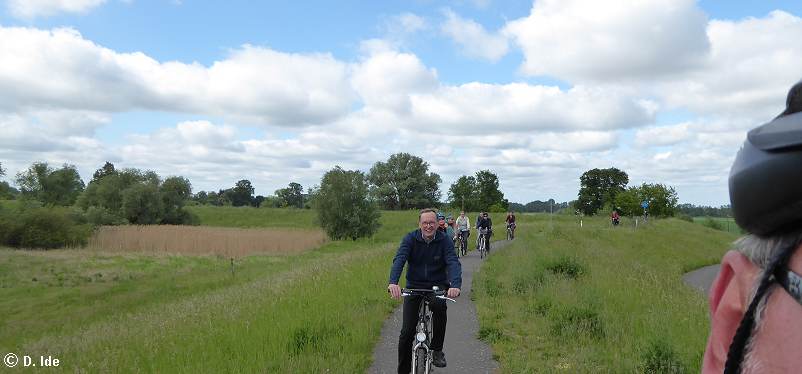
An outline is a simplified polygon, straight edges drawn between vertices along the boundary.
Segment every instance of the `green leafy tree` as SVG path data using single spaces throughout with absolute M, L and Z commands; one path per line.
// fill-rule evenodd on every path
M 192 195 L 192 189 L 190 181 L 184 177 L 174 176 L 165 179 L 159 189 L 163 203 L 164 209 L 164 213 L 160 223 L 167 224 L 176 224 L 187 223 L 190 221 L 188 212 L 184 210 L 185 203 Z
M 448 193 L 448 201 L 452 207 L 459 207 L 459 209 L 469 211 L 476 211 L 480 210 L 477 198 L 478 194 L 475 176 L 467 176 L 463 175 L 454 182 L 450 187 Z
M 499 180 L 497 175 L 488 170 L 481 170 L 476 173 L 476 178 L 477 198 L 480 211 L 481 210 L 489 211 L 491 207 L 496 206 L 496 210 L 505 211 L 508 207 L 509 203 L 504 199 L 504 195 L 499 189 Z
M 580 179 L 580 188 L 577 201 L 577 208 L 583 213 L 587 215 L 593 215 L 607 204 L 614 202 L 617 194 L 624 191 L 629 180 L 626 173 L 616 168 L 609 168 L 607 169 L 592 169 L 583 173 Z
M 636 216 L 641 214 L 642 210 L 640 206 L 641 201 L 640 192 L 637 187 L 631 187 L 617 194 L 613 208 L 617 208 L 620 214 L 626 216 Z
M 252 205 L 253 198 L 255 190 L 250 181 L 244 179 L 237 182 L 234 187 L 223 192 L 227 198 L 233 206 L 245 206 Z
M 674 216 L 676 210 L 678 199 L 675 189 L 672 187 L 661 184 L 648 184 L 644 183 L 638 188 L 640 193 L 641 201 L 645 200 L 649 200 L 649 214 L 653 216 L 664 217 Z
M 122 192 L 122 208 L 124 217 L 132 224 L 155 224 L 159 223 L 164 215 L 164 204 L 159 191 L 158 186 L 150 183 L 142 183 L 131 186 Z
M 380 226 L 379 222 L 380 214 L 377 208 L 368 198 L 368 184 L 363 173 L 359 171 L 344 170 L 337 165 L 335 168 L 327 172 L 323 177 L 315 199 L 320 224 L 331 239 L 338 240 L 349 238 L 355 240 L 361 237 L 370 237 L 377 231 Z
M 376 162 L 371 168 L 366 178 L 371 186 L 371 195 L 380 202 L 383 208 L 392 210 L 401 209 L 422 208 L 436 205 L 441 197 L 439 186 L 441 179 L 438 174 L 428 172 L 429 164 L 419 157 L 406 153 L 398 153 L 390 156 L 387 162 Z
M 298 183 L 292 181 L 287 188 L 280 189 L 275 191 L 277 197 L 282 200 L 282 205 L 288 207 L 303 208 L 304 205 L 303 190 L 302 186 Z
M 20 188 L 21 193 L 25 197 L 37 200 L 46 205 L 68 206 L 73 204 L 84 189 L 84 184 L 75 166 L 66 164 L 60 169 L 53 169 L 45 162 L 36 162 L 27 170 L 17 174 L 16 181 Z
M 98 181 L 104 177 L 115 174 L 116 172 L 115 168 L 113 164 L 107 161 L 104 166 L 94 172 L 93 177 L 90 183 Z

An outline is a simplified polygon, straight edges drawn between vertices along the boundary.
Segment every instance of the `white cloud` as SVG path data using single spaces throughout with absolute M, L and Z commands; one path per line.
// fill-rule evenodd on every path
M 436 93 L 412 95 L 413 115 L 416 126 L 452 126 L 473 131 L 522 131 L 549 130 L 553 131 L 600 130 L 634 127 L 651 123 L 654 115 L 653 108 L 643 102 L 610 89 L 601 89 L 583 86 L 577 86 L 564 91 L 557 87 L 513 83 L 502 85 L 473 82 L 458 86 L 443 86 Z
M 497 61 L 507 54 L 508 50 L 508 41 L 506 37 L 497 33 L 493 34 L 486 31 L 483 26 L 471 20 L 464 19 L 449 9 L 444 12 L 446 20 L 441 26 L 441 31 L 451 38 L 460 45 L 464 54 L 470 57 L 488 60 L 492 62 Z
M 709 44 L 705 33 L 706 17 L 693 0 L 651 0 L 634 2 L 626 0 L 598 1 L 594 0 L 540 0 L 535 2 L 529 16 L 508 23 L 504 32 L 516 41 L 524 53 L 525 61 L 521 69 L 525 74 L 551 76 L 570 81 L 609 81 L 630 80 L 682 73 L 701 64 L 709 51 Z
M 657 87 L 669 106 L 688 108 L 698 113 L 731 118 L 746 118 L 752 121 L 766 121 L 783 110 L 787 90 L 802 77 L 798 61 L 802 61 L 802 44 L 798 43 L 802 36 L 802 19 L 782 11 L 775 11 L 763 18 L 749 18 L 738 21 L 713 20 L 706 29 L 712 46 L 710 58 L 704 68 Z M 751 123 L 754 127 L 760 123 Z
M 29 19 L 37 17 L 44 17 L 53 15 L 59 13 L 84 13 L 106 2 L 106 0 L 8 0 L 7 5 L 8 10 L 17 18 Z
M 669 126 L 649 127 L 638 129 L 635 134 L 635 144 L 640 147 L 653 146 L 666 146 L 676 144 L 686 140 L 691 136 L 688 123 Z
M 437 88 L 438 83 L 436 71 L 429 69 L 413 54 L 396 52 L 383 45 L 374 43 L 366 48 L 372 54 L 360 63 L 354 66 L 352 76 L 352 84 L 366 105 L 376 108 L 385 108 L 400 112 L 406 112 L 410 109 L 410 94 L 429 92 Z
M 347 113 L 354 99 L 347 77 L 347 65 L 326 54 L 293 54 L 247 45 L 232 51 L 228 57 L 207 67 L 196 63 L 160 62 L 142 53 L 120 53 L 99 46 L 85 39 L 74 29 L 58 29 L 47 31 L 25 28 L 0 28 L 0 110 L 17 110 L 21 108 L 57 108 L 94 111 L 115 112 L 139 109 L 197 113 L 229 117 L 256 123 L 286 126 L 299 126 L 330 121 Z

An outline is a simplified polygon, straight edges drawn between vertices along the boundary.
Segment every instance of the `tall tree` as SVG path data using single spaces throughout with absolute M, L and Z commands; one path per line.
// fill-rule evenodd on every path
M 277 197 L 282 200 L 284 206 L 299 208 L 303 208 L 304 203 L 303 194 L 303 190 L 302 186 L 298 183 L 292 181 L 287 188 L 279 189 L 275 191 Z
M 2 167 L 2 163 L 0 163 L 0 176 L 4 176 L 6 172 L 5 171 Z
M 469 211 L 475 211 L 480 210 L 477 197 L 478 195 L 478 191 L 475 177 L 463 175 L 459 178 L 450 186 L 448 194 L 448 200 L 452 207 L 458 207 L 462 210 Z
M 116 171 L 114 165 L 110 162 L 106 161 L 104 166 L 94 172 L 93 177 L 90 183 L 98 181 L 104 177 L 115 174 Z
M 480 210 L 488 211 L 495 206 L 504 210 L 508 208 L 508 202 L 504 199 L 504 195 L 499 189 L 499 180 L 497 175 L 488 170 L 481 170 L 476 173 L 476 181 L 478 205 Z
M 236 206 L 244 206 L 252 204 L 253 197 L 255 190 L 250 181 L 244 179 L 237 182 L 233 189 L 229 189 L 230 193 L 226 194 L 231 201 L 231 205 Z
M 422 208 L 436 205 L 441 196 L 439 185 L 441 179 L 438 174 L 428 172 L 429 164 L 419 157 L 406 153 L 398 153 L 390 156 L 387 162 L 376 162 L 370 170 L 367 176 L 367 180 L 371 186 L 371 195 L 380 202 L 385 209 L 399 209 Z
M 600 169 L 595 168 L 584 172 L 580 178 L 580 188 L 577 203 L 577 208 L 587 215 L 593 215 L 602 208 L 605 204 L 614 202 L 617 194 L 625 190 L 628 181 L 628 175 L 624 172 L 616 168 Z
M 320 186 L 316 191 L 314 200 L 318 213 L 319 222 L 330 238 L 336 240 L 349 238 L 355 240 L 360 237 L 372 236 L 380 226 L 379 221 L 380 214 L 377 208 L 368 198 L 368 184 L 362 172 L 345 170 L 337 166 L 323 176 Z
M 17 174 L 16 181 L 19 186 L 21 191 L 24 196 L 38 200 L 47 205 L 57 205 L 66 206 L 74 204 L 76 200 L 83 190 L 85 186 L 75 166 L 66 164 L 60 169 L 53 169 L 45 162 L 36 162 L 27 170 Z

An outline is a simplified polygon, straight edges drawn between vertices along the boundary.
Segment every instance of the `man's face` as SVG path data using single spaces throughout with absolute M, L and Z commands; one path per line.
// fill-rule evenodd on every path
M 437 220 L 435 212 L 426 212 L 420 216 L 419 226 L 422 232 L 424 237 L 432 237 L 437 229 Z
M 794 299 L 781 287 L 777 285 L 768 297 L 762 323 L 753 337 L 751 353 L 744 363 L 745 372 L 749 374 L 749 367 L 754 368 L 761 372 L 798 372 L 802 364 L 802 355 L 799 351 L 799 347 L 802 347 L 802 305 Z M 789 269 L 802 275 L 802 251 L 798 249 L 789 262 Z
M 464 214 L 464 212 L 460 212 L 460 217 L 464 217 L 465 212 Z

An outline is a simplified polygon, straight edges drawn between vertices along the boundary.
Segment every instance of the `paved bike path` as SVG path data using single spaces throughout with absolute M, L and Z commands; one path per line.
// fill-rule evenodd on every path
M 709 295 L 712 284 L 720 270 L 720 264 L 707 266 L 687 273 L 683 276 L 683 281 L 688 285 L 704 293 L 704 295 Z
M 495 373 L 498 369 L 498 363 L 493 359 L 490 347 L 478 339 L 479 326 L 475 304 L 471 299 L 473 274 L 480 267 L 483 260 L 479 259 L 478 251 L 470 251 L 467 256 L 460 258 L 462 266 L 463 287 L 456 303 L 448 303 L 448 318 L 444 349 L 447 361 L 447 367 L 443 368 L 433 367 L 433 373 Z M 402 309 L 400 304 L 386 321 L 382 329 L 380 340 L 373 352 L 373 364 L 367 371 L 371 374 L 387 374 L 396 373 L 398 356 L 397 349 L 402 320 Z M 505 240 L 493 243 L 490 254 L 510 243 Z

